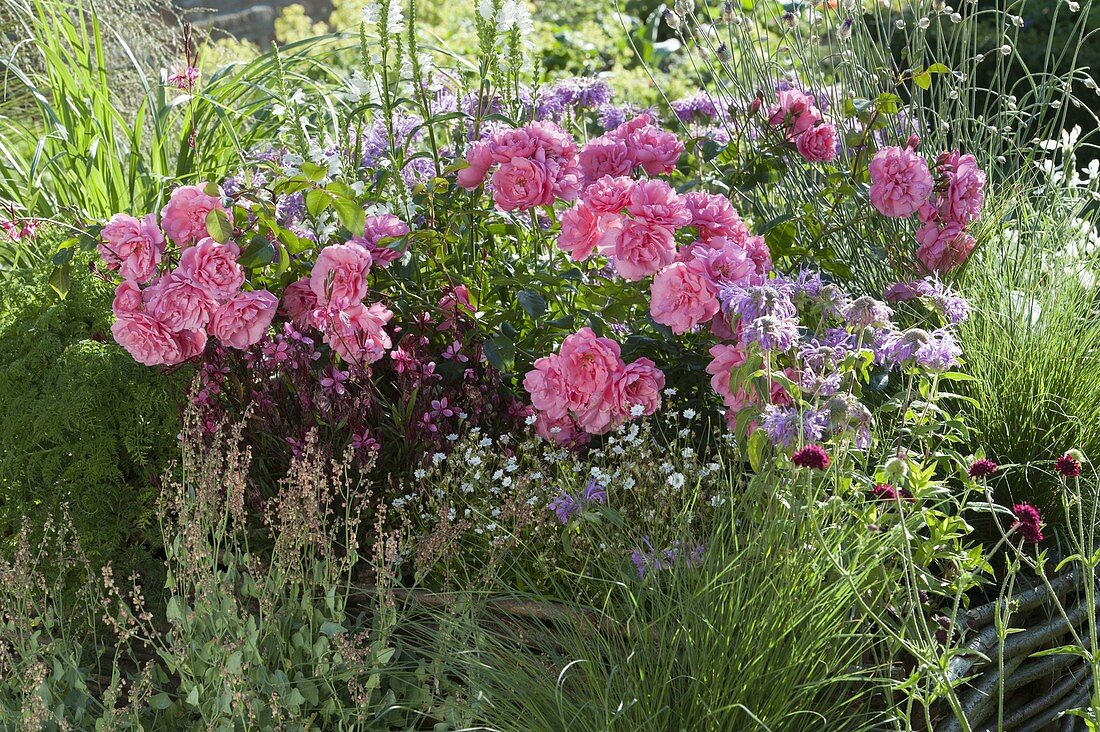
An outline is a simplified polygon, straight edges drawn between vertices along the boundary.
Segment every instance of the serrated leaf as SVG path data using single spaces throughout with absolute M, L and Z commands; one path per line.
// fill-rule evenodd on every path
M 316 217 L 325 211 L 334 203 L 334 196 L 325 189 L 316 188 L 308 192 L 305 197 L 306 209 L 311 216 Z
M 504 373 L 510 373 L 514 367 L 515 347 L 513 342 L 504 335 L 499 335 L 485 341 L 483 348 L 486 358 L 493 367 Z
M 51 287 L 58 295 L 62 300 L 66 297 L 71 285 L 71 263 L 67 263 L 54 268 L 49 278 L 49 283 Z
M 517 300 L 523 309 L 533 320 L 537 320 L 545 313 L 547 305 L 545 299 L 538 293 L 532 290 L 527 289 L 517 292 Z
M 226 243 L 231 239 L 233 228 L 225 212 L 219 209 L 212 209 L 207 215 L 205 220 L 207 232 L 209 236 L 219 243 Z
M 238 258 L 238 263 L 243 267 L 247 269 L 256 269 L 267 265 L 274 261 L 276 253 L 275 247 L 271 241 L 265 238 L 256 238 L 243 250 Z

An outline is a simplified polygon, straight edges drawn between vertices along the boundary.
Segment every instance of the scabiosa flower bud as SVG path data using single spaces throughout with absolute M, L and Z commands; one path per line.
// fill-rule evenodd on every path
M 908 476 L 909 470 L 907 462 L 902 456 L 897 456 L 888 460 L 884 468 L 884 473 L 887 479 L 897 482 L 905 480 Z
M 914 133 L 909 136 L 906 146 L 909 150 L 915 151 L 919 147 L 921 140 L 920 135 Z
M 1058 473 L 1065 477 L 1070 478 L 1078 477 L 1081 472 L 1081 463 L 1070 454 L 1067 453 L 1057 459 L 1055 463 L 1055 467 Z
M 809 445 L 795 452 L 792 457 L 792 461 L 796 466 L 825 471 L 830 465 L 830 459 L 827 453 L 823 447 L 819 445 Z
M 720 43 L 716 49 L 716 54 L 717 60 L 721 63 L 729 63 L 732 58 L 729 48 L 725 43 Z M 756 106 L 754 110 L 750 104 L 750 115 L 760 108 L 759 100 L 755 100 L 753 104 Z
M 1019 533 L 1025 542 L 1036 543 L 1042 541 L 1043 535 L 1041 528 L 1042 520 L 1038 509 L 1028 503 L 1014 504 L 1012 511 L 1017 520 L 1010 527 Z
M 853 26 L 853 19 L 849 17 L 844 20 L 838 28 L 836 32 L 837 39 L 842 42 L 846 42 L 851 38 Z
M 968 470 L 968 474 L 971 478 L 978 479 L 993 475 L 998 471 L 999 465 L 991 459 L 978 459 L 971 464 Z

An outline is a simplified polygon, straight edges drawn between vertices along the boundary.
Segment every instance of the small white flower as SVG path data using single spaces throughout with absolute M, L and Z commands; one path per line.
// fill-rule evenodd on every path
M 678 393 L 676 388 L 672 387 L 667 387 L 669 388 L 664 389 L 663 394 L 667 397 L 673 397 Z
M 685 477 L 680 472 L 675 472 L 669 476 L 668 482 L 670 486 L 676 489 L 682 488 L 685 482 Z
M 690 408 L 686 408 L 682 413 L 684 418 L 690 420 L 694 418 L 697 414 L 695 410 Z
M 438 453 L 433 454 L 432 458 L 433 464 L 437 466 L 441 464 L 446 458 L 445 454 L 441 452 L 436 452 Z
M 636 418 L 641 416 L 644 414 L 645 408 L 642 404 L 636 404 L 631 407 L 630 412 L 631 416 Z
M 531 426 L 535 424 L 537 420 L 537 415 L 530 415 L 524 419 L 527 426 Z
M 426 472 L 423 468 L 419 468 L 414 471 L 414 477 L 419 480 L 426 477 Z

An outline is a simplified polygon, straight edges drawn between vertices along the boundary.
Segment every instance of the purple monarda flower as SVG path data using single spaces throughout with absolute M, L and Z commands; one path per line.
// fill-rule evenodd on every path
M 769 285 L 757 286 L 730 286 L 723 289 L 719 295 L 724 311 L 740 316 L 743 322 L 749 322 L 765 316 L 771 316 L 777 318 L 794 318 L 797 311 L 785 290 Z
M 845 322 L 850 326 L 858 328 L 863 328 L 888 325 L 893 314 L 892 310 L 884 303 L 868 296 L 861 296 L 844 307 L 842 313 Z
M 593 477 L 586 486 L 583 492 L 583 501 L 589 503 L 595 503 L 601 505 L 605 505 L 607 498 L 606 488 Z
M 548 508 L 554 512 L 559 520 L 563 524 L 567 524 L 580 509 L 580 504 L 568 493 L 564 492 L 548 504 Z
M 788 448 L 797 440 L 814 441 L 821 439 L 827 422 L 827 417 L 824 413 L 813 410 L 802 410 L 792 407 L 779 407 L 771 405 L 764 408 L 761 420 L 761 426 L 765 431 L 774 446 Z
M 756 343 L 762 350 L 774 352 L 784 352 L 789 351 L 799 337 L 799 326 L 798 321 L 790 318 L 779 318 L 771 316 L 763 316 L 754 320 L 743 329 L 743 337 L 746 343 Z

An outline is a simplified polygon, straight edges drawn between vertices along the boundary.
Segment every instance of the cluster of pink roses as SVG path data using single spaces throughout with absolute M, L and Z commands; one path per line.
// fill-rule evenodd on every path
M 578 161 L 576 144 L 571 136 L 552 123 L 546 122 L 534 122 L 524 127 L 496 133 L 471 145 L 467 157 L 468 166 L 458 172 L 458 185 L 469 190 L 475 189 L 483 184 L 492 168 L 491 185 L 494 202 L 501 211 L 527 210 L 534 207 L 551 205 L 555 199 L 572 200 L 578 195 L 581 185 L 581 172 Z
M 381 240 L 409 234 L 408 226 L 391 213 L 367 217 L 364 237 L 356 237 L 343 244 L 330 245 L 321 250 L 309 276 L 290 284 L 284 294 L 284 311 L 300 329 L 316 328 L 323 333 L 325 342 L 347 362 L 363 366 L 379 360 L 393 344 L 384 327 L 394 315 L 380 301 L 366 306 L 363 302 L 369 291 L 368 276 L 372 266 L 386 267 L 401 254 L 380 245 Z
M 722 286 L 762 280 L 771 268 L 770 254 L 762 237 L 752 235 L 726 196 L 704 193 L 679 194 L 664 180 L 605 176 L 586 187 L 580 202 L 563 213 L 558 247 L 580 262 L 597 251 L 611 261 L 617 274 L 630 282 L 654 275 L 651 291 L 651 314 L 655 321 L 681 334 L 712 319 L 719 309 L 717 294 Z M 676 232 L 687 227 L 694 230 L 693 242 L 677 251 Z
M 813 97 L 795 89 L 777 91 L 777 103 L 768 109 L 768 123 L 783 132 L 786 141 L 794 145 L 800 155 L 809 162 L 831 162 L 837 155 L 837 132 L 834 125 L 825 121 Z
M 641 114 L 599 137 L 590 140 L 579 154 L 579 162 L 584 174 L 585 183 L 590 185 L 604 176 L 629 176 L 639 168 L 650 176 L 670 173 L 674 170 L 684 149 L 684 144 L 675 135 L 656 126 L 649 114 Z
M 977 242 L 967 230 L 968 225 L 979 216 L 984 200 L 985 173 L 981 171 L 972 155 L 960 155 L 959 151 L 943 152 L 936 157 L 934 178 L 925 159 L 914 152 L 919 140 L 914 136 L 906 147 L 884 147 L 877 152 L 868 167 L 871 179 L 870 200 L 879 212 L 888 217 L 901 218 L 917 214 L 921 226 L 916 235 L 919 246 L 916 257 L 926 272 L 944 273 L 966 261 Z
M 640 358 L 627 366 L 621 357 L 619 345 L 613 340 L 596 336 L 588 327 L 566 337 L 558 353 L 535 360 L 533 371 L 526 373 L 524 384 L 536 413 L 536 429 L 541 436 L 561 444 L 580 442 L 588 434 L 602 434 L 629 419 L 652 414 L 659 408 L 665 377 L 649 358 Z
M 187 186 L 176 189 L 162 212 L 160 226 L 152 213 L 140 219 L 124 214 L 115 214 L 103 228 L 98 249 L 110 270 L 117 270 L 124 280 L 117 288 L 113 304 L 116 320 L 111 329 L 114 337 L 138 362 L 148 365 L 174 365 L 204 352 L 208 332 L 230 347 L 244 349 L 259 341 L 269 327 L 279 300 L 267 290 L 243 291 L 244 269 L 238 264 L 239 248 L 231 242 L 222 244 L 207 236 L 206 217 L 211 210 L 224 210 L 219 197 L 207 194 L 201 186 Z M 182 250 L 176 268 L 157 275 L 165 254 L 165 235 Z

